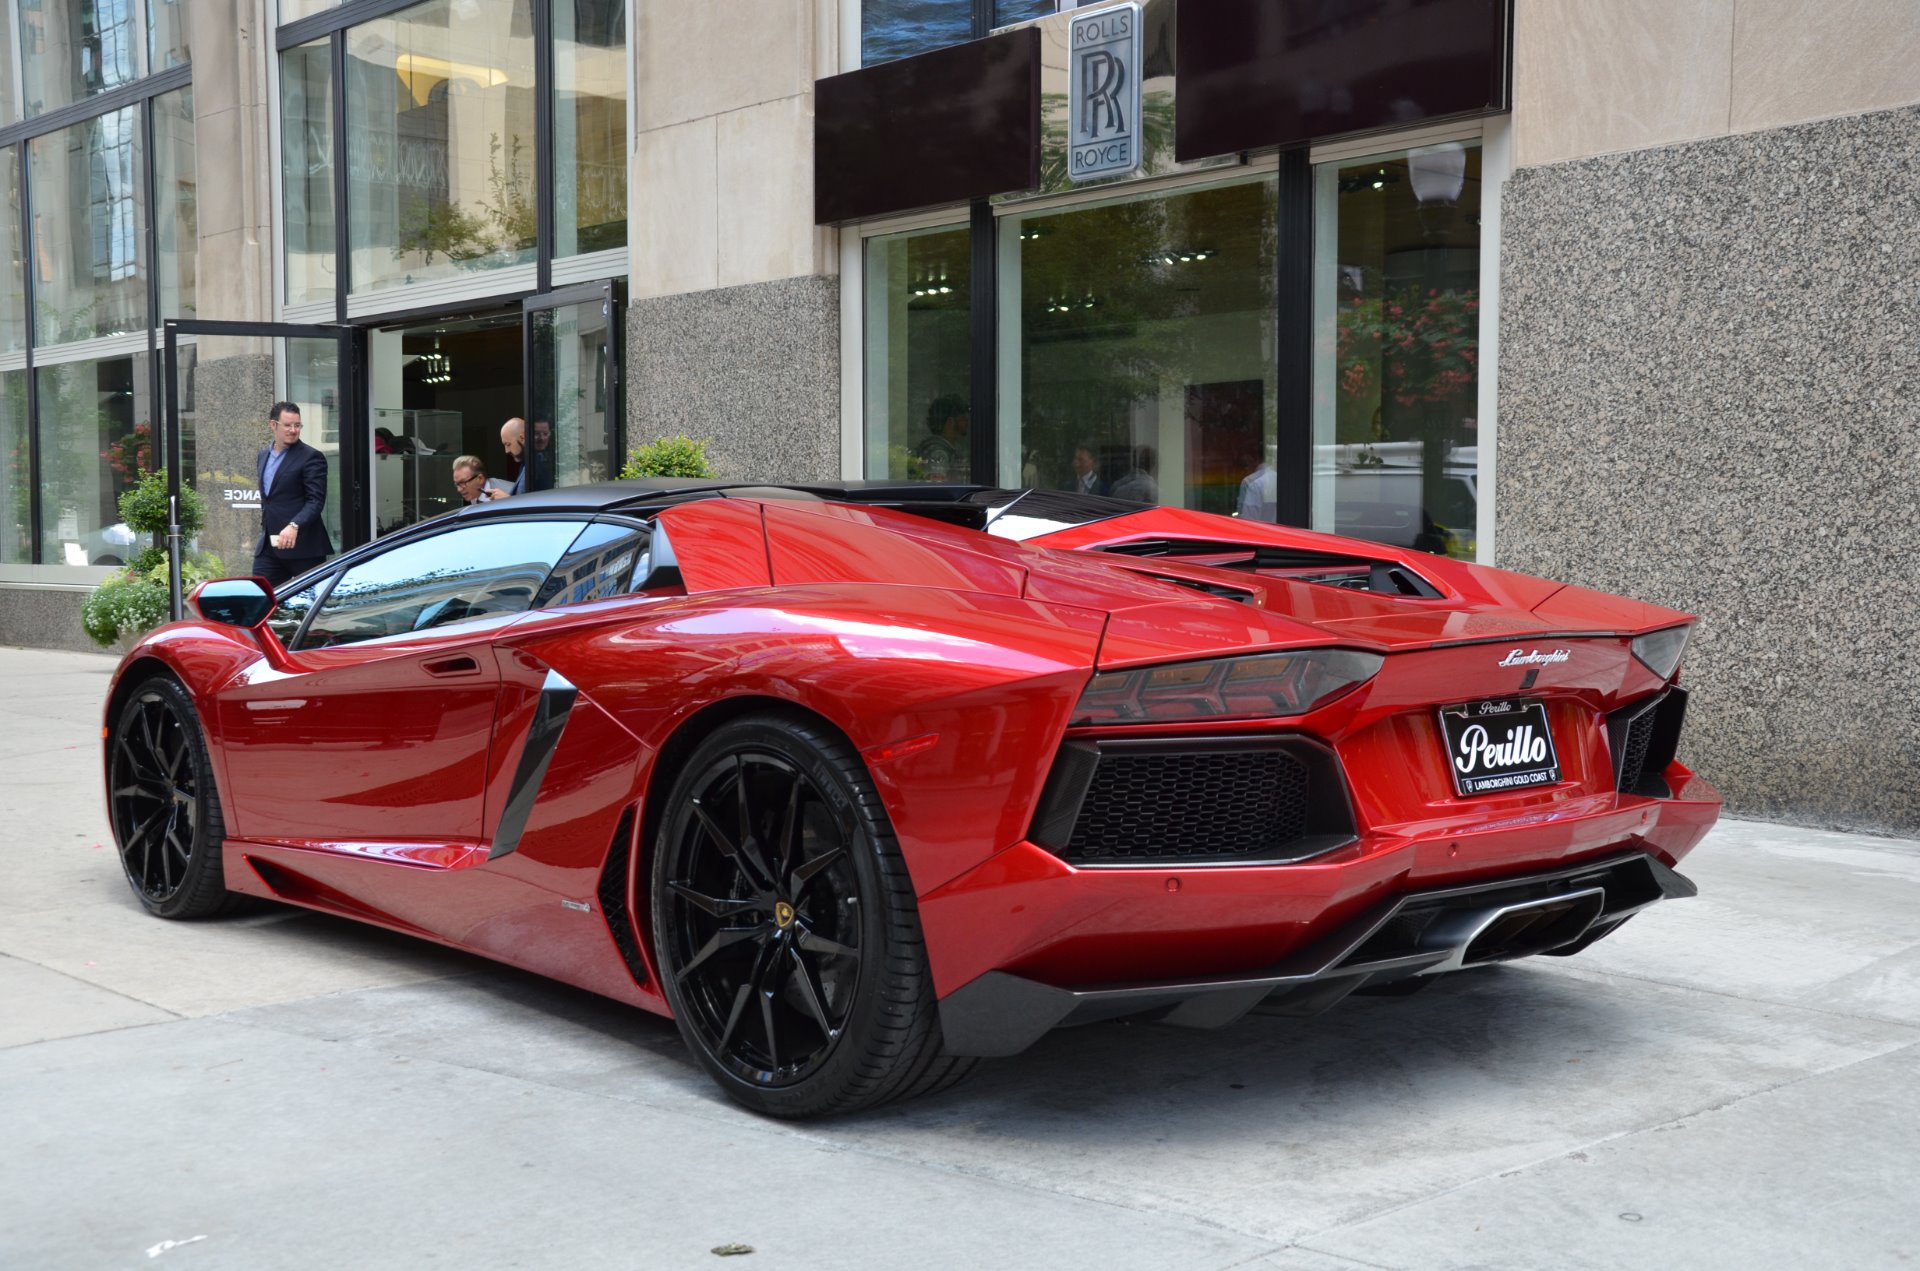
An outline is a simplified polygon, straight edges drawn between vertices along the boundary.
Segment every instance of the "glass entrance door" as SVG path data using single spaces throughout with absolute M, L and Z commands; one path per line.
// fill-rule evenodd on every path
M 609 281 L 564 289 L 527 300 L 524 305 L 527 417 L 526 457 L 529 490 L 608 481 L 617 475 L 623 452 L 617 283 Z
M 327 481 L 321 521 L 336 552 L 365 541 L 358 493 L 365 481 L 364 456 L 345 444 L 352 360 L 351 332 L 345 328 L 272 323 L 239 323 L 181 319 L 164 322 L 164 411 L 161 443 L 172 497 L 183 498 L 186 490 L 197 494 L 205 518 L 197 533 L 183 538 L 173 559 L 174 617 L 180 616 L 180 598 L 204 577 L 248 575 L 262 530 L 260 468 L 262 452 L 270 445 L 268 414 L 276 400 L 275 351 L 281 341 L 287 373 L 287 398 L 300 410 L 303 443 L 324 456 Z
M 468 495 L 478 496 L 481 484 L 456 485 L 455 465 L 473 469 L 488 482 L 513 483 L 519 464 L 503 443 L 503 427 L 525 409 L 523 317 L 518 305 L 491 310 L 446 312 L 368 328 L 364 361 L 371 454 L 369 492 L 374 536 L 379 537 L 464 506 Z

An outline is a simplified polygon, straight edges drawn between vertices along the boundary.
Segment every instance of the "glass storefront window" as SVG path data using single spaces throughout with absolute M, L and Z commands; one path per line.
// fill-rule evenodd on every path
M 27 337 L 24 262 L 18 148 L 8 145 L 0 154 L 0 254 L 0 267 L 4 267 L 4 275 L 0 277 L 0 352 L 18 352 L 25 348 Z
M 1072 0 L 1017 0 L 995 0 L 994 11 L 994 26 L 1000 27 L 1036 18 L 1049 16 L 1073 6 Z
M 972 37 L 971 0 L 862 0 L 862 63 L 869 66 L 967 41 Z
M 37 344 L 50 344 L 142 330 L 146 327 L 145 192 L 139 106 L 130 106 L 33 139 L 28 144 L 34 236 L 35 301 L 34 334 Z
M 328 40 L 322 39 L 290 49 L 282 56 L 282 182 L 286 301 L 290 304 L 333 299 L 336 293 L 332 91 L 332 66 Z
M 42 503 L 42 561 L 51 564 L 84 565 L 127 561 L 132 538 L 120 520 L 117 501 L 144 469 L 159 466 L 155 455 L 156 417 L 151 397 L 147 355 L 136 355 L 42 366 L 35 371 L 39 408 Z
M 19 120 L 18 96 L 20 63 L 15 51 L 14 40 L 15 24 L 0 12 L 0 128 L 13 124 Z
M 42 0 L 37 4 L 18 5 L 24 115 L 32 117 L 130 83 L 147 73 L 148 43 L 143 0 Z
M 191 62 L 189 14 L 188 0 L 147 0 L 151 24 L 149 35 L 149 73 L 155 73 Z
M 31 494 L 32 490 L 27 405 L 27 371 L 0 372 L 0 564 L 21 564 L 31 562 L 32 522 Z
M 1001 484 L 1094 491 L 1144 501 L 1272 520 L 1274 493 L 1277 190 L 1272 178 L 1056 211 L 1007 216 L 1001 220 L 1002 340 L 1014 342 L 1002 365 Z
M 432 0 L 389 17 L 373 20 L 347 31 L 348 198 L 353 287 L 362 292 L 452 277 L 474 270 L 529 262 L 535 251 L 534 45 L 531 0 L 457 8 L 452 0 Z
M 969 232 L 962 226 L 871 238 L 865 246 L 866 336 L 866 473 L 872 478 L 967 481 L 970 471 L 970 320 L 971 304 Z
M 1477 142 L 1453 142 L 1322 168 L 1317 172 L 1316 379 L 1314 522 L 1317 529 L 1471 559 L 1475 555 L 1479 464 L 1477 437 L 1481 154 Z
M 555 256 L 564 257 L 627 246 L 627 81 L 625 0 L 558 0 L 553 7 L 555 84 Z
M 162 319 L 195 315 L 197 299 L 197 252 L 198 234 L 193 95 L 191 86 L 154 98 L 154 115 L 157 251 L 157 281 Z
M 561 487 L 611 479 L 613 440 L 610 424 L 615 416 L 610 398 L 609 360 L 617 354 L 612 342 L 611 305 L 605 299 L 530 311 L 526 316 L 531 347 L 526 446 L 529 489 Z

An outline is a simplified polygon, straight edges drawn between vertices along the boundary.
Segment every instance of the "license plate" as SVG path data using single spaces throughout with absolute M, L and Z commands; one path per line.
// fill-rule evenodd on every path
M 1497 793 L 1556 783 L 1562 778 L 1543 701 L 1509 699 L 1481 701 L 1440 708 L 1440 718 L 1456 792 L 1462 796 Z

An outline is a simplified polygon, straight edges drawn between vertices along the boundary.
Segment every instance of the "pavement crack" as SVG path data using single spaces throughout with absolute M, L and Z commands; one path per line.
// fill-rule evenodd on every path
M 188 1018 L 181 1013 L 63 969 L 11 954 L 0 953 L 0 959 L 37 969 L 106 995 L 160 1012 L 168 1017 L 168 1021 L 143 1021 L 139 1023 L 64 1035 L 69 1036 L 86 1036 L 120 1031 L 128 1027 L 142 1027 L 157 1023 L 168 1022 Z M 13 1047 L 0 1047 L 7 1050 Z M 37 1043 L 18 1043 L 28 1045 Z
M 1599 971 L 1575 967 L 1539 967 L 1538 970 L 1591 983 L 1623 981 L 1758 1006 L 1795 1010 L 1830 1018 L 1890 1025 L 1911 1032 L 1920 1040 L 1920 1025 L 1913 1020 L 1868 1012 L 1840 1010 L 1797 999 L 1756 996 L 1752 994 L 1662 979 L 1650 975 L 1614 970 Z M 1920 948 L 1920 943 L 1885 956 L 1889 958 L 1904 956 Z
M 1294 1244 L 1320 1255 L 1331 1252 L 1309 1243 L 1361 1226 L 1492 1181 L 1515 1177 L 1556 1161 L 1644 1135 L 1666 1131 L 1739 1106 L 1746 1102 L 1918 1046 L 1920 1041 L 1913 1041 L 1796 1074 L 1765 1086 L 1754 1088 L 1665 1120 L 1604 1135 L 1516 1164 L 1512 1164 L 1382 1207 L 1299 1238 Z

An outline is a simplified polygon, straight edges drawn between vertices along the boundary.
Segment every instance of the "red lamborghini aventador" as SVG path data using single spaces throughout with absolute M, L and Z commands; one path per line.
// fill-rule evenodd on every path
M 1691 619 L 1662 608 L 1414 552 L 1240 520 L 1064 493 L 866 484 L 774 488 L 663 480 L 546 492 L 428 522 L 332 561 L 274 594 L 257 579 L 204 584 L 188 620 L 157 629 L 124 659 L 105 706 L 104 762 L 110 819 L 133 891 L 156 916 L 192 919 L 262 896 L 419 934 L 668 1015 L 727 1095 L 774 1116 L 841 1112 L 950 1085 L 981 1056 L 1010 1055 L 1057 1026 L 1125 1016 L 1218 1027 L 1263 1002 L 1310 1014 L 1361 988 L 1416 987 L 1459 967 L 1582 949 L 1654 902 L 1695 890 L 1673 868 L 1715 820 L 1718 795 L 1674 758 L 1687 696 L 1676 678 Z

